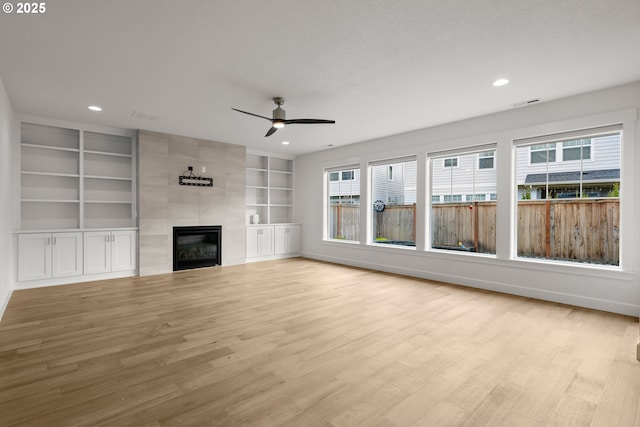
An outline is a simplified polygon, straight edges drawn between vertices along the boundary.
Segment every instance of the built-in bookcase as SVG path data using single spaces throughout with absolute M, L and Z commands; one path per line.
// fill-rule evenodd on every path
M 247 224 L 253 224 L 252 218 L 254 214 L 258 215 L 261 224 L 292 223 L 293 197 L 293 160 L 260 155 L 247 154 L 246 165 L 246 208 Z
M 135 140 L 132 136 L 115 135 L 30 123 L 21 123 L 21 229 L 28 230 L 136 227 L 135 160 Z

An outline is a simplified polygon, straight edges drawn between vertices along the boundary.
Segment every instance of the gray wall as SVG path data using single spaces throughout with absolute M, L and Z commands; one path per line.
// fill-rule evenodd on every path
M 14 118 L 13 111 L 3 84 L 0 79 L 0 198 L 3 202 L 0 212 L 0 320 L 9 300 L 14 284 L 15 265 L 12 246 L 13 238 L 12 231 L 14 219 L 16 213 L 14 200 L 18 200 L 14 197 L 15 180 L 12 174 L 14 167 L 14 139 L 17 138 L 16 131 L 17 126 Z
M 140 276 L 173 272 L 172 245 L 173 226 L 200 225 L 222 225 L 222 265 L 245 263 L 245 225 L 244 221 L 245 199 L 245 168 L 246 154 L 243 146 L 140 130 L 138 139 L 139 185 L 139 226 Z M 193 166 L 195 174 L 214 178 L 214 187 L 179 186 L 177 178 L 187 170 L 188 166 Z M 202 167 L 206 167 L 206 173 L 201 173 Z

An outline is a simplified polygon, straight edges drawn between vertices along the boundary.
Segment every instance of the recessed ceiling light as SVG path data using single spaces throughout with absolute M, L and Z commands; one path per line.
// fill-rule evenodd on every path
M 509 80 L 507 79 L 501 78 L 493 82 L 493 86 L 497 87 L 502 86 L 503 86 L 509 83 Z
M 102 111 L 102 108 L 98 106 L 94 105 L 90 105 L 89 107 L 88 105 L 88 109 L 92 111 L 96 111 L 97 112 Z
M 291 143 L 288 141 L 282 141 L 282 145 L 288 145 Z

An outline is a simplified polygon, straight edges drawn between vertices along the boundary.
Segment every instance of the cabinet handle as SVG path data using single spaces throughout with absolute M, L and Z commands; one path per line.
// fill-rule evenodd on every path
M 113 235 L 111 235 L 111 242 L 114 242 L 115 240 L 115 236 Z
M 53 245 L 57 244 L 56 243 L 56 237 L 53 237 Z
M 50 245 L 51 243 L 51 238 L 47 238 L 47 243 L 45 244 Z

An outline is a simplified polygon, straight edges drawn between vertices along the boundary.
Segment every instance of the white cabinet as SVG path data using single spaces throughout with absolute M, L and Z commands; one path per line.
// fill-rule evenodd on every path
M 84 233 L 84 274 L 94 274 L 134 270 L 136 269 L 137 261 L 136 241 L 137 237 L 136 232 L 131 230 L 118 230 L 114 231 L 93 231 Z
M 295 254 L 300 252 L 300 225 L 275 225 L 274 251 L 275 255 Z
M 18 257 L 19 261 L 18 276 L 19 281 L 27 281 L 56 278 L 78 276 L 82 275 L 82 232 L 71 232 L 67 233 L 30 233 L 18 235 Z
M 246 238 L 247 258 L 271 256 L 274 254 L 274 242 L 273 235 L 274 231 L 273 226 L 265 226 L 261 227 L 247 227 Z
M 247 261 L 282 258 L 300 253 L 300 224 L 281 224 L 279 225 L 247 226 L 246 235 Z

